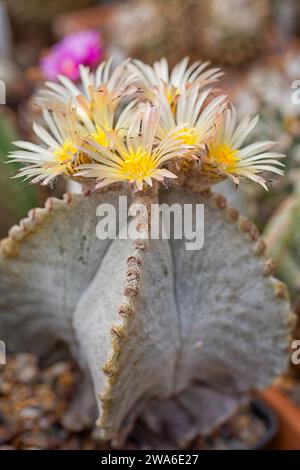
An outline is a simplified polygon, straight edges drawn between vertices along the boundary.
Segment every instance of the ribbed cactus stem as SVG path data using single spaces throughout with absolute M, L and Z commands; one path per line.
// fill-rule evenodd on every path
M 0 252 L 0 333 L 10 350 L 33 351 L 49 359 L 53 351 L 59 353 L 58 344 L 66 344 L 84 376 L 65 422 L 67 426 L 77 430 L 92 424 L 98 410 L 97 424 L 101 427 L 102 437 L 121 445 L 139 415 L 144 417 L 145 425 L 163 437 L 167 428 L 173 446 L 187 446 L 197 435 L 206 435 L 217 425 L 227 419 L 245 399 L 249 390 L 265 387 L 284 371 L 288 361 L 287 352 L 293 320 L 285 286 L 272 277 L 273 264 L 264 257 L 264 246 L 254 225 L 229 207 L 222 196 L 195 189 L 182 181 L 181 186 L 168 191 L 136 193 L 132 201 L 144 205 L 148 214 L 152 203 L 160 201 L 169 207 L 177 203 L 183 212 L 185 205 L 204 204 L 205 240 L 202 250 L 185 250 L 186 239 L 152 240 L 143 236 L 149 231 L 144 212 L 136 211 L 134 221 L 138 230 L 138 239 L 99 239 L 96 235 L 97 218 L 96 211 L 99 204 L 110 204 L 117 209 L 120 196 L 128 195 L 123 186 L 84 195 L 66 195 L 64 200 L 50 199 L 44 209 L 35 209 L 20 225 L 12 228 L 8 238 L 2 242 Z

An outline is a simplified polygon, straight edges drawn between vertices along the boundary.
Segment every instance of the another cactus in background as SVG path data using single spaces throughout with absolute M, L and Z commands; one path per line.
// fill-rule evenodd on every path
M 24 25 L 39 26 L 44 26 L 50 23 L 56 15 L 66 12 L 90 6 L 100 2 L 97 0 L 52 0 L 48 2 L 41 0 L 28 0 L 21 2 L 17 0 L 5 0 L 11 15 L 16 24 L 23 28 Z
M 185 54 L 193 58 L 198 57 L 200 52 L 204 57 L 213 59 L 220 63 L 239 64 L 256 57 L 264 49 L 266 42 L 266 32 L 269 15 L 269 0 L 232 0 L 224 2 L 223 0 L 167 0 L 154 0 L 150 2 L 143 0 L 130 0 L 115 9 L 110 25 L 111 29 L 111 41 L 126 51 L 129 56 L 135 55 L 149 62 L 157 59 L 162 53 L 173 63 Z
M 254 130 L 251 138 L 254 142 L 262 137 L 277 141 L 280 150 L 288 155 L 286 162 L 285 177 L 273 179 L 269 192 L 262 191 L 257 187 L 246 185 L 242 187 L 243 197 L 247 199 L 248 214 L 258 224 L 259 228 L 263 229 L 267 221 L 280 204 L 293 190 L 293 171 L 299 166 L 300 152 L 300 106 L 296 104 L 292 98 L 296 90 L 292 88 L 292 84 L 300 75 L 300 50 L 296 47 L 288 47 L 284 54 L 271 56 L 264 64 L 254 67 L 245 79 L 241 80 L 235 88 L 234 97 L 239 113 L 251 112 L 260 114 L 260 121 Z
M 300 340 L 300 253 L 299 249 L 300 235 L 300 199 L 299 170 L 293 170 L 294 182 L 294 190 L 280 205 L 269 220 L 265 228 L 263 235 L 266 242 L 268 255 L 274 259 L 276 267 L 276 274 L 288 287 L 291 298 L 293 302 L 293 308 L 297 316 L 297 320 L 294 332 L 294 338 Z M 299 375 L 299 366 L 294 364 L 290 367 L 296 375 Z
M 299 184 L 295 184 L 294 192 L 284 200 L 284 202 L 278 208 L 268 222 L 264 231 L 264 237 L 266 241 L 269 253 L 273 258 L 276 263 L 277 274 L 288 286 L 293 299 L 300 295 L 300 254 L 299 250 L 300 224 L 300 191 Z M 299 171 L 295 171 L 295 176 L 299 177 Z
M 281 30 L 284 34 L 284 39 L 291 38 L 296 34 L 300 36 L 300 6 L 298 0 L 286 0 L 283 2 L 280 0 L 271 0 L 272 8 L 274 17 Z
M 244 147 L 243 142 L 258 120 L 246 117 L 237 125 L 234 110 L 228 106 L 225 96 L 214 96 L 207 87 L 220 71 L 208 70 L 200 63 L 190 65 L 185 59 L 169 74 L 167 61 L 162 60 L 152 68 L 138 61 L 122 64 L 112 73 L 109 64 L 102 64 L 93 76 L 82 67 L 83 94 L 65 77 L 60 78 L 60 86 L 51 83 L 41 97 L 45 121 L 49 130 L 37 125 L 33 128 L 44 144 L 38 147 L 28 142 L 16 142 L 19 149 L 12 154 L 13 160 L 30 163 L 19 174 L 47 184 L 60 175 L 79 179 L 86 190 L 82 195 L 67 194 L 63 200 L 50 198 L 43 209 L 32 210 L 27 219 L 11 229 L 8 238 L 2 241 L 0 255 L 0 335 L 11 350 L 31 350 L 49 359 L 59 344 L 66 344 L 81 369 L 83 377 L 66 421 L 69 427 L 82 428 L 95 418 L 97 406 L 102 437 L 121 446 L 138 416 L 142 415 L 149 428 L 159 436 L 167 433 L 174 446 L 185 447 L 199 434 L 206 435 L 218 424 L 228 418 L 253 388 L 265 387 L 287 367 L 289 336 L 293 321 L 285 286 L 272 276 L 273 264 L 263 256 L 265 247 L 252 223 L 228 207 L 224 198 L 210 193 L 211 185 L 227 177 L 237 185 L 241 179 L 250 178 L 265 187 L 264 170 L 281 174 L 280 154 L 268 151 L 272 144 L 264 142 Z M 205 242 L 202 250 L 187 250 L 183 239 L 152 239 L 149 218 L 153 203 L 162 202 L 171 208 L 176 203 L 183 212 L 185 204 L 205 204 Z M 135 238 L 123 239 L 128 216 L 124 210 L 113 239 L 97 239 L 95 211 L 100 204 L 118 209 L 120 195 L 128 197 Z
M 285 152 L 289 152 L 291 157 L 288 162 L 295 165 L 295 161 L 300 154 L 300 112 L 299 105 L 295 104 L 291 97 L 296 90 L 292 88 L 292 83 L 299 78 L 300 70 L 300 49 L 297 47 L 288 47 L 283 54 L 270 56 L 263 64 L 253 67 L 248 75 L 238 83 L 234 94 L 234 98 L 238 109 L 242 114 L 247 110 L 253 113 L 260 112 L 260 122 L 253 134 L 253 139 L 259 138 L 263 135 L 268 138 L 272 139 L 275 135 L 280 149 Z
M 24 67 L 33 66 L 39 59 L 39 52 L 41 48 L 47 48 L 54 40 L 53 36 L 52 23 L 58 15 L 79 9 L 99 4 L 99 0 L 53 0 L 49 1 L 37 0 L 28 0 L 24 1 L 14 0 L 4 0 L 6 4 L 11 20 L 13 28 L 15 44 L 14 50 L 18 63 Z
M 170 62 L 174 64 L 180 58 L 187 54 L 191 57 L 198 57 L 201 45 L 201 28 L 202 2 L 195 0 L 168 0 L 167 2 L 163 0 L 153 0 L 151 3 L 144 0 L 130 0 L 116 6 L 109 25 L 110 33 L 110 42 L 125 51 L 127 55 L 137 57 L 148 62 L 152 62 L 162 55 L 166 56 Z
M 257 58 L 266 47 L 266 37 L 270 14 L 270 4 L 269 0 L 228 0 L 224 2 L 223 0 L 205 0 L 200 2 L 203 6 L 203 11 L 206 12 L 202 25 L 203 31 L 202 44 L 204 54 L 219 63 L 224 63 L 234 65 L 241 64 Z

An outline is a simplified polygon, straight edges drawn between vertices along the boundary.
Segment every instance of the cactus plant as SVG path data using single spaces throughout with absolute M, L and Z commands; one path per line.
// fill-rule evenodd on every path
M 273 15 L 275 19 L 280 28 L 282 34 L 284 32 L 284 38 L 288 39 L 294 36 L 295 34 L 299 36 L 300 34 L 299 24 L 300 14 L 300 9 L 298 0 L 287 0 L 284 4 L 278 0 L 272 0 L 272 5 Z
M 293 307 L 297 316 L 297 320 L 294 332 L 294 337 L 299 341 L 300 335 L 300 278 L 299 247 L 299 223 L 300 211 L 299 174 L 299 170 L 293 170 L 292 174 L 294 182 L 293 190 L 281 203 L 268 221 L 264 230 L 264 237 L 266 241 L 267 251 L 270 256 L 274 259 L 276 266 L 276 274 L 288 287 L 291 298 L 293 302 Z M 299 376 L 299 366 L 295 363 L 291 365 L 291 370 Z
M 126 51 L 129 56 L 134 55 L 150 63 L 163 53 L 173 63 L 185 54 L 195 58 L 199 56 L 199 51 L 205 58 L 214 59 L 217 63 L 240 64 L 256 57 L 262 51 L 266 44 L 266 34 L 270 9 L 269 0 L 232 0 L 225 2 L 221 0 L 204 0 L 200 2 L 196 0 L 156 0 L 149 2 L 142 0 L 130 0 L 114 10 L 109 26 L 111 33 L 111 41 Z
M 149 2 L 142 0 L 131 0 L 114 7 L 115 8 L 110 21 L 108 35 L 111 42 L 125 51 L 127 55 L 137 57 L 150 63 L 162 54 L 166 56 L 171 63 L 175 63 L 182 56 L 188 54 L 193 57 L 198 57 L 201 40 L 201 30 L 198 21 L 191 21 L 191 17 L 201 19 L 202 3 L 194 0 L 187 0 L 183 2 L 180 0 L 168 0 L 168 2 L 161 0 L 156 0 Z
M 291 164 L 297 157 L 297 150 L 299 154 L 299 145 L 300 115 L 299 106 L 293 101 L 293 95 L 296 90 L 292 88 L 293 82 L 298 79 L 300 71 L 299 63 L 300 57 L 299 52 L 299 48 L 290 46 L 286 49 L 285 54 L 270 56 L 264 63 L 254 67 L 244 80 L 241 80 L 236 89 L 234 96 L 237 107 L 242 114 L 247 109 L 254 113 L 260 112 L 261 119 L 260 124 L 257 128 L 252 137 L 254 139 L 261 138 L 262 135 L 272 139 L 277 136 L 279 146 L 281 151 L 289 152 L 292 158 L 286 163 Z
M 270 255 L 273 257 L 276 264 L 278 276 L 286 283 L 294 300 L 299 295 L 300 285 L 300 269 L 298 255 L 299 233 L 298 233 L 300 209 L 299 185 L 296 184 L 293 192 L 281 203 L 268 222 L 264 231 L 264 235 Z M 295 171 L 297 176 L 299 171 Z
M 47 48 L 54 41 L 52 25 L 53 20 L 59 15 L 67 12 L 92 6 L 97 4 L 99 0 L 68 0 L 44 2 L 41 0 L 29 0 L 25 2 L 21 2 L 16 0 L 4 0 L 11 20 L 14 34 L 15 44 L 14 46 L 15 56 L 18 60 L 18 63 L 24 67 L 29 67 L 35 64 L 39 59 L 39 51 L 43 48 Z M 39 48 L 35 47 L 39 43 Z
M 206 85 L 207 70 L 197 63 L 189 67 L 185 59 L 169 75 L 167 62 L 163 60 L 151 68 L 137 61 L 123 63 L 111 73 L 109 64 L 102 63 L 95 76 L 82 67 L 82 91 L 64 77 L 60 77 L 60 85 L 50 83 L 40 100 L 48 130 L 35 124 L 34 128 L 43 143 L 40 147 L 27 142 L 17 142 L 18 150 L 12 153 L 12 159 L 30 164 L 21 170 L 20 175 L 47 184 L 60 175 L 80 180 L 85 191 L 81 194 L 68 194 L 61 200 L 51 197 L 44 208 L 33 209 L 19 226 L 14 226 L 1 244 L 0 259 L 0 335 L 11 350 L 30 350 L 48 359 L 65 344 L 82 370 L 82 382 L 65 421 L 69 427 L 85 427 L 95 418 L 97 405 L 99 424 L 103 438 L 120 447 L 139 415 L 158 436 L 167 431 L 175 446 L 186 447 L 198 434 L 205 435 L 230 415 L 253 388 L 264 388 L 286 369 L 290 330 L 293 320 L 285 286 L 272 276 L 273 264 L 263 256 L 265 247 L 254 225 L 227 206 L 225 199 L 210 192 L 211 185 L 229 176 L 237 186 L 241 179 L 249 178 L 264 186 L 263 170 L 281 173 L 279 159 L 282 155 L 267 151 L 271 146 L 270 141 L 243 147 L 243 142 L 258 120 L 246 117 L 237 125 L 235 113 L 223 96 L 214 96 Z M 204 204 L 205 242 L 201 250 L 187 250 L 184 239 L 168 237 L 157 239 L 151 237 L 150 212 L 158 201 L 168 207 Z M 119 196 L 128 197 L 134 237 L 123 236 L 128 214 L 122 212 L 116 236 L 97 238 L 97 206 L 119 208 Z
M 242 114 L 247 110 L 253 113 L 260 112 L 260 120 L 251 138 L 254 142 L 263 136 L 268 139 L 276 139 L 280 150 L 288 155 L 286 162 L 286 173 L 285 178 L 273 179 L 273 183 L 268 192 L 262 191 L 257 187 L 248 185 L 243 187 L 243 196 L 247 202 L 248 214 L 263 231 L 266 223 L 276 209 L 293 190 L 292 176 L 294 169 L 298 167 L 300 145 L 300 118 L 299 105 L 293 100 L 293 96 L 297 91 L 292 88 L 293 82 L 298 79 L 300 71 L 299 64 L 299 48 L 289 46 L 284 54 L 271 56 L 265 63 L 254 67 L 247 77 L 239 82 L 234 93 L 234 97 L 238 111 Z
M 14 0 L 6 0 L 8 8 L 15 22 L 21 27 L 29 24 L 35 26 L 43 25 L 47 24 L 57 15 L 64 12 L 78 9 L 90 6 L 97 3 L 97 0 L 73 0 L 53 1 L 45 3 L 41 0 L 29 0 L 25 3 Z
M 270 13 L 270 2 L 267 0 L 230 0 L 226 2 L 222 2 L 222 0 L 205 0 L 203 3 L 203 10 L 206 11 L 202 41 L 204 53 L 209 57 L 219 63 L 224 63 L 234 65 L 238 65 L 257 58 L 266 47 L 266 36 Z

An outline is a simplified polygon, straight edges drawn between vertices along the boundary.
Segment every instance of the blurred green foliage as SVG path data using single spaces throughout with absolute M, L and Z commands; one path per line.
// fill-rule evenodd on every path
M 39 201 L 39 193 L 38 188 L 20 180 L 11 178 L 19 168 L 19 165 L 15 163 L 7 163 L 7 154 L 13 147 L 12 142 L 18 138 L 17 133 L 13 125 L 6 116 L 0 115 L 0 164 L 1 168 L 0 175 L 0 197 L 1 201 L 0 208 L 0 237 L 5 236 L 10 226 L 19 221 L 19 219 L 25 216 L 31 208 L 37 205 Z

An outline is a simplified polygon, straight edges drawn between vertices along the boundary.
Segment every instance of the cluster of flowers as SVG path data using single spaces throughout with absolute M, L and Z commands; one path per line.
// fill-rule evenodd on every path
M 120 181 L 131 183 L 140 191 L 146 185 L 152 186 L 154 179 L 160 181 L 176 177 L 176 173 L 185 167 L 184 161 L 196 162 L 191 166 L 217 182 L 229 176 L 237 186 L 241 177 L 246 177 L 260 184 L 267 189 L 266 181 L 261 174 L 266 171 L 281 174 L 283 164 L 279 161 L 284 155 L 268 151 L 275 143 L 268 141 L 243 146 L 245 140 L 258 121 L 258 117 L 245 117 L 238 122 L 235 110 L 224 95 L 218 94 L 210 87 L 222 74 L 219 68 L 208 68 L 208 63 L 197 62 L 189 66 L 186 57 L 170 72 L 166 59 L 155 63 L 152 67 L 136 60 L 127 60 L 112 71 L 111 61 L 101 63 L 94 75 L 84 66 L 80 67 L 81 83 L 77 86 L 65 76 L 59 76 L 59 83 L 49 82 L 39 97 L 46 126 L 34 124 L 33 129 L 43 144 L 39 145 L 22 141 L 14 142 L 18 149 L 9 156 L 15 161 L 29 164 L 21 169 L 18 175 L 34 182 L 49 183 L 62 174 L 77 178 L 93 178 L 96 189 Z

